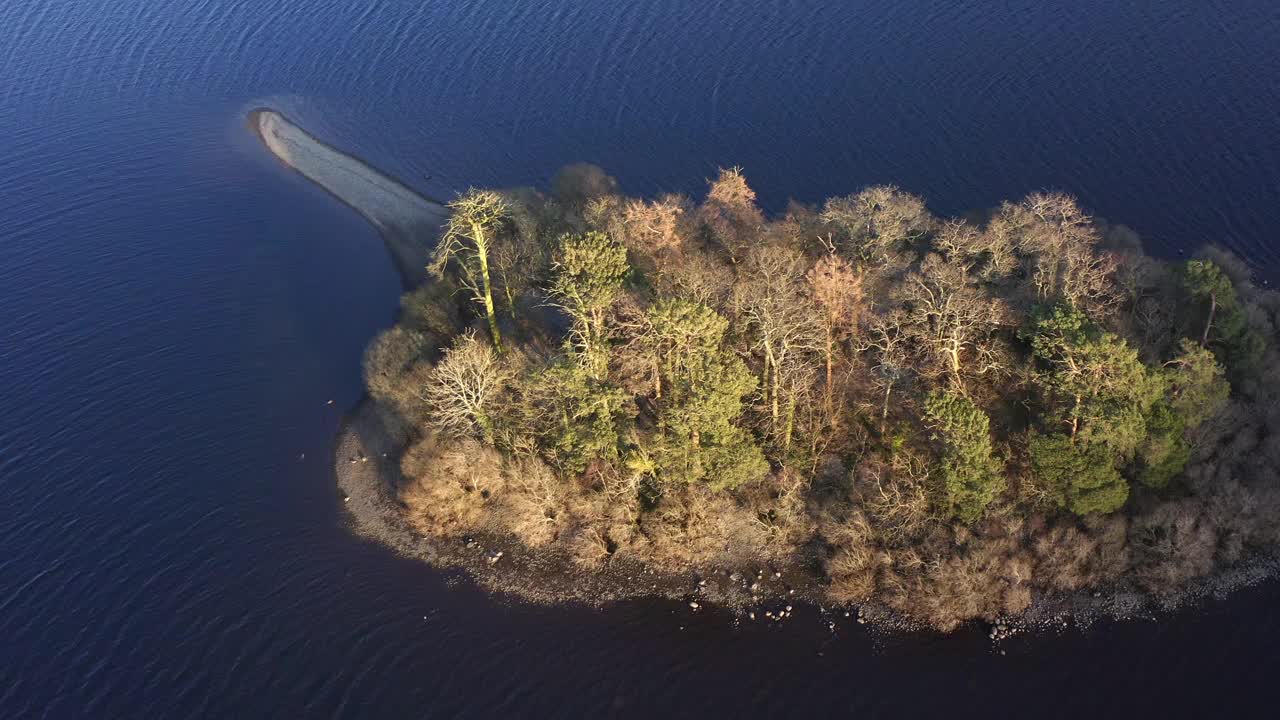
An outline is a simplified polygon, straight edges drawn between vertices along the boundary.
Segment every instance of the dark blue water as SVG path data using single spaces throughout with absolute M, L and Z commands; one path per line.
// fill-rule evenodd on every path
M 1032 707 L 1049 716 L 1247 711 L 1280 668 L 1280 591 L 1269 585 L 1172 617 L 1016 642 L 994 655 L 977 628 L 946 637 L 875 638 L 855 624 L 831 634 L 809 612 L 782 632 L 655 602 L 599 610 L 530 608 L 494 599 L 348 534 L 326 459 L 342 411 L 359 399 L 362 345 L 395 315 L 398 283 L 377 237 L 357 216 L 267 158 L 243 127 L 246 109 L 269 104 L 437 196 L 474 184 L 544 183 L 560 164 L 585 159 L 607 166 L 632 193 L 696 189 L 720 165 L 742 165 L 769 208 L 889 181 L 926 196 L 939 212 L 957 212 L 1047 187 L 1072 191 L 1100 215 L 1135 226 L 1165 255 L 1212 240 L 1242 253 L 1265 278 L 1280 273 L 1280 6 L 1271 0 L 1140 3 L 719 1 L 337 2 L 330 0 L 11 0 L 0 6 L 0 555 L 0 717 L 300 717 L 693 716 L 940 713 L 997 716 Z

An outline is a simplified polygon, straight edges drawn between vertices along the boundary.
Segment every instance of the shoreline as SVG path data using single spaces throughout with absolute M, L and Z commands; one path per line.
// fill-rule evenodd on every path
M 736 610 L 776 603 L 801 602 L 815 606 L 822 605 L 817 578 L 804 577 L 792 567 L 776 567 L 785 574 L 780 579 L 770 577 L 758 593 L 761 602 L 754 601 L 747 584 L 757 576 L 736 568 L 741 578 L 730 579 L 733 570 L 673 572 L 656 571 L 634 562 L 615 561 L 598 570 L 581 570 L 560 552 L 530 551 L 513 538 L 475 532 L 468 540 L 428 538 L 409 526 L 395 492 L 404 479 L 398 463 L 409 436 L 404 427 L 372 397 L 366 396 L 345 418 L 333 448 L 334 473 L 356 535 L 377 541 L 405 556 L 419 559 L 441 570 L 460 570 L 490 592 L 540 604 L 573 604 L 598 607 L 621 601 L 655 598 L 711 604 Z
M 654 571 L 634 561 L 617 560 L 598 570 L 580 569 L 562 551 L 530 551 L 511 537 L 477 534 L 467 541 L 427 538 L 410 527 L 396 493 L 405 481 L 400 469 L 400 456 L 411 438 L 406 426 L 368 394 L 346 415 L 335 439 L 331 455 L 336 483 L 344 495 L 353 533 L 444 571 L 460 571 L 489 592 L 541 604 L 578 604 L 597 607 L 623 601 L 649 598 L 682 601 L 695 611 L 704 603 L 752 617 L 793 602 L 813 606 L 825 613 L 856 609 L 858 622 L 899 630 L 918 630 L 923 627 L 875 604 L 838 606 L 825 597 L 823 578 L 809 567 L 814 559 L 796 555 L 783 564 L 758 563 L 754 568 L 689 568 L 683 571 Z M 249 127 L 276 158 L 370 221 L 382 237 L 407 291 L 426 281 L 425 261 L 448 215 L 447 207 L 420 194 L 354 157 L 322 142 L 274 110 L 262 108 L 248 114 Z M 1085 626 L 1104 619 L 1121 620 L 1175 611 L 1275 577 L 1280 566 L 1275 555 L 1259 555 L 1195 580 L 1171 594 L 1155 595 L 1121 584 L 1035 598 L 1027 611 L 989 624 L 994 641 L 1021 630 Z M 758 579 L 759 589 L 748 587 Z

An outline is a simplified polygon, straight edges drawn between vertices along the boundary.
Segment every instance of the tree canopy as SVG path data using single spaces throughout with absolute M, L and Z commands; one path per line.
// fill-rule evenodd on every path
M 1145 256 L 1119 229 L 1092 218 L 1067 194 L 1041 192 L 962 219 L 936 217 L 921 198 L 894 186 L 879 186 L 768 216 L 741 168 L 723 170 L 709 181 L 705 197 L 627 198 L 600 169 L 579 164 L 558 175 L 553 192 L 469 190 L 452 203 L 453 216 L 430 262 L 436 282 L 406 296 L 400 324 L 379 337 L 365 355 L 370 395 L 399 414 L 416 442 L 402 464 L 410 483 L 403 496 L 419 526 L 451 537 L 462 531 L 508 532 L 532 547 L 552 546 L 585 567 L 597 568 L 618 556 L 676 573 L 771 563 L 819 567 L 833 599 L 873 600 L 940 627 L 1026 608 L 1033 592 L 1070 591 L 1130 574 L 1153 589 L 1244 557 L 1248 549 L 1280 540 L 1280 388 L 1280 363 L 1272 346 L 1280 320 L 1280 298 L 1250 284 L 1244 268 L 1215 250 L 1178 266 Z

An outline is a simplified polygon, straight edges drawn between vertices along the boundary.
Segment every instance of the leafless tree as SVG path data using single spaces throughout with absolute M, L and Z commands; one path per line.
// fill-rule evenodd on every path
M 764 222 L 763 214 L 756 205 L 756 194 L 747 184 L 740 168 L 722 169 L 717 178 L 711 182 L 708 197 L 699 210 L 699 215 L 710 230 L 713 237 L 727 252 L 732 263 L 736 264 L 741 261 L 759 234 Z
M 797 396 L 804 387 L 812 387 L 814 362 L 823 350 L 824 341 L 819 317 L 805 296 L 800 280 L 804 274 L 805 258 L 796 250 L 775 246 L 766 246 L 753 249 L 747 257 L 744 275 L 747 279 L 735 288 L 735 303 L 753 338 L 753 348 L 763 360 L 761 387 L 768 416 L 770 433 L 783 447 L 789 447 L 793 434 Z
M 1103 317 L 1115 309 L 1121 298 L 1114 281 L 1117 261 L 1113 254 L 1099 248 L 1100 235 L 1092 218 L 1083 211 L 1072 197 L 1057 193 L 1036 193 L 1017 204 L 1005 203 L 989 225 L 987 236 L 995 245 L 1008 242 L 1021 259 L 1025 274 L 1035 292 L 1034 302 L 1065 300 L 1093 317 Z
M 495 401 L 509 379 L 508 375 L 494 349 L 478 339 L 474 331 L 469 330 L 458 337 L 451 348 L 446 349 L 444 358 L 430 372 L 420 390 L 420 397 L 430 411 L 429 423 L 444 433 L 461 437 L 479 435 L 490 441 L 493 439 Z
M 961 223 L 951 223 L 940 236 L 939 252 L 929 254 L 917 270 L 909 273 L 900 289 L 900 298 L 907 311 L 905 330 L 919 342 L 930 362 L 925 367 L 940 368 L 956 391 L 964 392 L 965 377 L 983 376 L 1003 368 L 1005 361 L 1000 350 L 998 331 L 1010 323 L 1008 308 L 1002 300 L 992 295 L 978 276 L 982 256 L 977 253 L 979 232 Z
M 837 416 L 834 410 L 834 368 L 839 345 L 850 337 L 856 330 L 864 299 L 862 275 L 855 270 L 848 261 L 834 253 L 834 246 L 819 259 L 806 275 L 808 289 L 814 302 L 821 311 L 820 319 L 824 335 L 823 358 L 825 367 L 824 402 L 828 423 L 834 428 L 837 424 Z

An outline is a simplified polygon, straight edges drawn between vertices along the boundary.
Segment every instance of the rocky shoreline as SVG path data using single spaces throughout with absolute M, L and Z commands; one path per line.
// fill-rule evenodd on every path
M 409 525 L 396 492 L 405 480 L 400 470 L 400 455 L 410 439 L 406 428 L 374 399 L 367 396 L 348 416 L 335 441 L 333 459 L 336 479 L 355 534 L 377 541 L 407 557 L 419 559 L 439 569 L 460 571 L 490 592 L 540 604 L 570 603 L 598 607 L 625 600 L 659 598 L 680 601 L 695 611 L 709 605 L 729 609 L 745 620 L 782 621 L 791 615 L 795 604 L 816 607 L 824 614 L 856 618 L 857 622 L 895 630 L 921 630 L 921 626 L 872 603 L 859 607 L 832 607 L 826 599 L 823 579 L 800 562 L 745 568 L 689 568 L 682 573 L 659 572 L 632 562 L 613 562 L 597 571 L 579 569 L 564 553 L 528 550 L 511 537 L 477 535 L 461 540 L 443 540 L 424 536 Z M 1128 587 L 1118 586 L 1037 598 L 1026 612 L 990 623 L 990 638 L 997 641 L 1021 632 L 1059 629 L 1073 625 L 1085 627 L 1102 620 L 1124 620 L 1172 612 L 1275 578 L 1280 565 L 1274 556 L 1256 556 L 1243 564 L 1194 581 L 1175 594 L 1156 596 Z
M 438 568 L 461 570 L 488 590 L 539 603 L 573 603 L 598 606 L 629 599 L 659 597 L 688 602 L 694 610 L 706 603 L 743 610 L 792 602 L 821 603 L 821 585 L 816 577 L 789 567 L 690 569 L 683 573 L 662 573 L 633 562 L 614 562 L 597 571 L 581 570 L 563 553 L 527 550 L 512 538 L 478 534 L 462 540 L 442 540 L 424 536 L 409 526 L 396 492 L 405 480 L 400 471 L 400 456 L 410 437 L 405 427 L 373 398 L 367 396 L 347 417 L 334 445 L 334 473 L 355 533 L 377 541 L 406 556 L 420 559 Z

